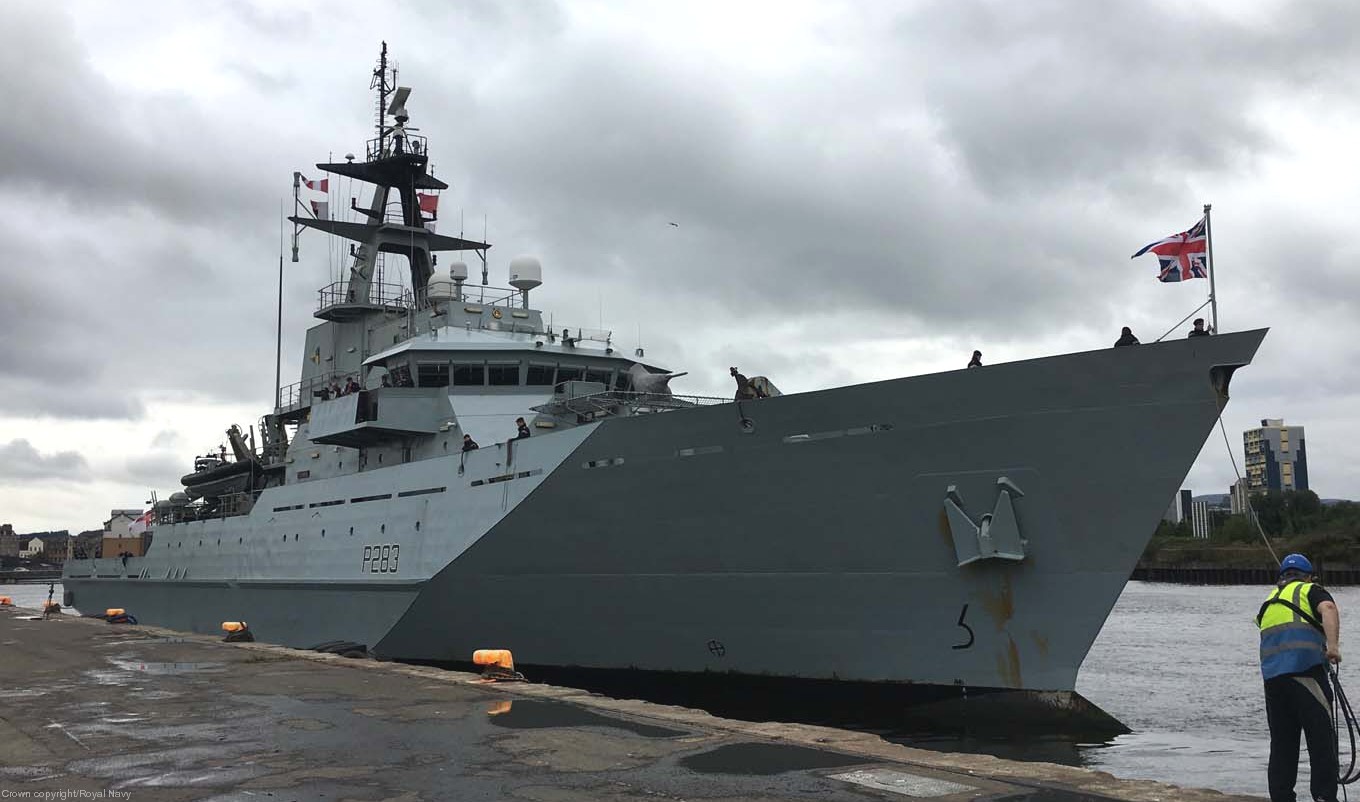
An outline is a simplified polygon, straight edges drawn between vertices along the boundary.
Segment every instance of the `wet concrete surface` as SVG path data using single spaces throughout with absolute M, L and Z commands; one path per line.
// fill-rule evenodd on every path
M 28 611 L 0 611 L 0 784 L 0 790 L 107 794 L 103 797 L 138 800 L 386 800 L 525 800 L 532 802 L 667 800 L 905 800 L 1046 802 L 1232 799 L 1215 792 L 1192 791 L 1054 765 L 1013 763 L 985 756 L 940 754 L 891 744 L 873 735 L 806 725 L 740 722 L 716 718 L 700 711 L 596 696 L 572 689 L 532 684 L 482 684 L 473 674 L 307 653 L 259 644 L 224 644 L 213 638 L 71 617 L 27 621 Z

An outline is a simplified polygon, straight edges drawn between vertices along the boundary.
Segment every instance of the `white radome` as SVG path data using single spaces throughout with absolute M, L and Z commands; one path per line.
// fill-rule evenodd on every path
M 432 276 L 427 285 L 427 298 L 432 301 L 443 300 L 452 300 L 455 296 L 455 287 L 454 283 L 451 279 L 437 274 Z
M 510 285 L 521 290 L 529 290 L 542 285 L 542 269 L 541 264 L 537 258 L 532 256 L 518 256 L 511 260 L 509 267 Z

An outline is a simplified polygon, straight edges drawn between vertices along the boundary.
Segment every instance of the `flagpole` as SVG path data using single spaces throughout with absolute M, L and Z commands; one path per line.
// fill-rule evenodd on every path
M 1213 257 L 1211 227 L 1211 204 L 1205 204 L 1203 208 L 1205 223 L 1206 244 L 1208 260 L 1208 271 L 1210 283 L 1210 295 L 1212 330 L 1216 335 L 1220 331 L 1219 326 L 1217 301 L 1214 276 L 1215 272 L 1215 265 Z
M 281 411 L 281 334 L 284 256 L 283 251 L 283 199 L 280 198 L 280 218 L 278 273 L 277 313 L 276 324 L 276 362 L 275 415 Z

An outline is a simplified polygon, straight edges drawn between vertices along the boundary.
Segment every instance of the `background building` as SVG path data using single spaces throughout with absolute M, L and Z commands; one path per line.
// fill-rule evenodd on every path
M 1244 431 L 1244 444 L 1247 488 L 1250 493 L 1257 493 L 1272 490 L 1309 490 L 1305 447 L 1304 426 L 1285 426 L 1282 419 L 1262 419 L 1261 427 Z
M 1191 505 L 1191 527 L 1192 535 L 1196 538 L 1209 538 L 1212 530 L 1210 511 L 1210 504 L 1206 501 L 1194 501 Z
M 1234 515 L 1246 514 L 1248 510 L 1248 491 L 1246 480 L 1244 479 L 1235 482 L 1231 485 L 1229 494 L 1230 502 L 1230 513 Z
M 0 557 L 17 557 L 20 549 L 20 541 L 10 524 L 0 524 Z
M 1191 517 L 1192 492 L 1188 489 L 1181 489 L 1176 494 L 1163 518 L 1167 522 L 1174 524 L 1179 524 Z
M 142 534 L 130 533 L 130 525 L 143 515 L 141 509 L 113 509 L 109 520 L 104 523 L 104 529 L 99 552 L 100 556 L 114 558 L 125 555 L 133 557 L 144 556 L 145 538 Z
M 113 509 L 109 520 L 105 521 L 103 525 L 106 537 L 125 538 L 129 537 L 129 526 L 142 515 L 142 509 Z

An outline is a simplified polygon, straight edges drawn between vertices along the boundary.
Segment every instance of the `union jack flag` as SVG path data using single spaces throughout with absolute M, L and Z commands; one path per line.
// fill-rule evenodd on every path
M 1159 281 L 1164 282 L 1175 282 L 1208 277 L 1207 248 L 1207 216 L 1185 232 L 1167 237 L 1149 244 L 1138 251 L 1130 258 L 1135 258 L 1149 252 L 1157 255 L 1160 265 Z

